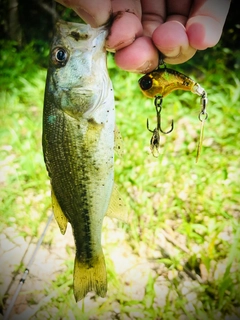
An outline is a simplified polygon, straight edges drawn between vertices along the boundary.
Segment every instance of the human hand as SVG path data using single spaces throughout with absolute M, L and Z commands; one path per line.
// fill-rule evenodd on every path
M 121 68 L 131 72 L 146 73 L 151 71 L 157 67 L 159 63 L 159 51 L 161 52 L 166 63 L 175 64 L 183 63 L 188 60 L 195 54 L 197 50 L 203 50 L 209 47 L 216 45 L 220 38 L 225 21 L 230 5 L 231 0 L 181 0 L 183 1 L 169 0 L 164 1 L 158 0 L 81 0 L 56 0 L 62 4 L 73 9 L 81 18 L 93 27 L 97 27 L 106 23 L 112 14 L 114 18 L 106 44 L 107 50 L 115 52 L 115 60 L 117 65 Z

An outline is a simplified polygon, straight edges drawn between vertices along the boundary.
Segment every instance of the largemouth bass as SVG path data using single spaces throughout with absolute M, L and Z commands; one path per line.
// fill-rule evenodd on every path
M 43 119 L 43 146 L 44 158 L 51 183 L 52 191 L 52 202 L 54 214 L 62 234 L 66 232 L 67 222 L 71 224 L 76 247 L 76 253 L 74 266 L 73 287 L 76 301 L 82 300 L 89 291 L 95 291 L 99 296 L 104 297 L 107 291 L 107 278 L 105 262 L 101 244 L 101 234 L 103 219 L 106 214 L 126 220 L 126 210 L 118 193 L 114 186 L 114 148 L 115 118 L 114 95 L 106 64 L 106 51 L 104 47 L 107 30 L 103 27 L 94 29 L 87 25 L 75 23 L 58 22 L 53 40 L 47 77 L 45 93 Z

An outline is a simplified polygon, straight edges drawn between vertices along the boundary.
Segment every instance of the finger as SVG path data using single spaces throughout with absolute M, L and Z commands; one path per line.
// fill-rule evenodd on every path
M 174 21 L 168 21 L 158 27 L 154 32 L 152 36 L 152 40 L 155 45 L 164 56 L 164 62 L 174 64 L 182 63 L 188 60 L 195 54 L 196 50 L 189 45 L 189 43 L 185 28 L 180 22 Z
M 138 37 L 134 42 L 134 43 L 116 52 L 115 57 L 116 64 L 121 68 L 128 71 L 132 72 L 145 73 L 149 72 L 153 70 L 158 66 L 159 60 L 159 53 L 149 37 Z
M 190 11 L 192 4 L 193 1 L 191 0 L 185 0 L 179 1 L 173 0 L 169 0 L 166 2 L 166 6 L 167 16 L 166 21 L 177 21 L 185 25 L 187 20 L 189 16 Z
M 118 15 L 115 19 L 111 27 L 109 36 L 107 38 L 106 43 L 106 49 L 112 52 L 115 52 L 129 45 L 134 42 L 136 38 L 142 35 L 142 26 L 140 21 L 137 16 L 131 13 L 125 12 L 121 15 Z
M 202 50 L 207 48 L 216 45 L 220 38 L 222 33 L 222 31 L 230 5 L 230 0 L 210 0 L 212 1 L 195 0 L 193 8 L 190 14 L 190 18 L 187 23 L 186 27 L 186 31 L 188 36 L 190 45 L 199 50 Z
M 142 35 L 141 14 L 141 5 L 140 0 L 121 0 L 123 1 L 116 0 L 112 0 L 112 7 L 114 19 L 113 23 L 111 27 L 109 35 L 106 42 L 106 46 L 108 50 L 114 52 L 123 48 L 131 44 L 138 37 Z
M 190 11 L 192 0 L 183 0 L 181 1 L 170 0 L 166 1 L 165 16 L 165 23 L 160 24 L 155 30 L 152 36 L 153 41 L 156 46 L 163 55 L 164 57 L 164 61 L 168 63 L 175 64 L 182 63 L 188 60 L 195 54 L 196 50 L 190 46 L 184 25 L 186 24 Z
M 98 27 L 107 23 L 110 17 L 112 9 L 111 2 L 111 0 L 91 0 L 91 2 L 88 0 L 57 0 L 57 3 L 58 2 L 65 6 L 73 9 L 85 22 L 89 24 L 93 27 Z
M 141 19 L 141 15 L 142 13 L 140 0 L 120 0 L 122 1 L 116 0 L 112 0 L 112 6 L 114 15 L 115 14 L 119 12 L 127 12 L 131 13 L 135 15 L 140 19 Z
M 165 1 L 147 0 L 141 0 L 142 8 L 142 17 L 143 35 L 151 37 L 155 29 L 166 20 L 166 10 Z

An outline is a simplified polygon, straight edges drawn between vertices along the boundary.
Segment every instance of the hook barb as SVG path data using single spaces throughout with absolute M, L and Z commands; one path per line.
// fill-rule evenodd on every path
M 158 128 L 160 132 L 165 133 L 163 134 L 168 134 L 173 131 L 174 127 L 174 122 L 172 119 L 171 124 L 171 126 L 170 130 L 166 131 L 163 131 L 161 127 L 161 121 L 159 124 L 159 128 Z
M 147 118 L 147 128 L 151 133 L 155 133 L 153 132 L 157 129 L 154 130 L 151 130 L 149 127 L 149 120 Z

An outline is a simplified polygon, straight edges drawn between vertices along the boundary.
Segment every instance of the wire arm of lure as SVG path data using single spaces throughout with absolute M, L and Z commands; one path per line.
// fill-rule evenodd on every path
M 202 109 L 199 114 L 199 120 L 202 122 L 206 120 L 207 120 L 208 117 L 208 113 L 206 111 L 208 100 L 207 95 L 208 94 L 204 91 L 201 97 L 201 101 Z
M 200 136 L 198 144 L 197 151 L 196 161 L 197 163 L 200 157 L 202 146 L 204 131 L 204 127 L 205 121 L 206 121 L 208 117 L 208 113 L 206 111 L 208 99 L 207 98 L 207 94 L 204 89 L 201 95 L 201 102 L 202 108 L 199 114 L 199 119 L 201 123 Z

